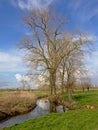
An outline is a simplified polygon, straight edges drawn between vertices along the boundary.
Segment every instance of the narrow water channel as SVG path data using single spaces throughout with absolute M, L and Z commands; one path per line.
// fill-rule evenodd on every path
M 0 124 L 0 129 L 3 128 L 13 125 L 18 124 L 29 119 L 35 118 L 39 116 L 42 116 L 49 113 L 50 111 L 50 104 L 48 100 L 46 99 L 39 99 L 41 100 L 37 100 L 36 104 L 37 104 L 36 108 L 30 112 L 26 114 L 18 116 L 13 117 L 9 119 L 8 120 L 1 123 Z

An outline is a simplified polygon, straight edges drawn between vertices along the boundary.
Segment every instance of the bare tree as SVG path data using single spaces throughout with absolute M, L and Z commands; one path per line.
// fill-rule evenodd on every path
M 82 52 L 83 55 L 83 45 L 85 45 L 89 42 L 88 41 L 81 38 L 84 36 L 78 34 L 78 41 L 76 37 L 76 35 L 65 33 L 65 26 L 62 26 L 67 22 L 66 19 L 57 17 L 55 13 L 52 12 L 54 11 L 49 12 L 45 10 L 41 11 L 43 12 L 31 12 L 25 17 L 23 19 L 27 25 L 31 28 L 32 34 L 34 36 L 30 37 L 26 37 L 20 42 L 22 42 L 22 46 L 20 48 L 25 50 L 26 54 L 25 56 L 25 60 L 29 65 L 32 69 L 32 72 L 35 68 L 37 73 L 37 70 L 39 74 L 43 72 L 43 73 L 47 74 L 49 78 L 50 90 L 51 95 L 56 94 L 56 86 L 57 74 L 58 68 L 62 62 L 63 59 L 65 59 L 65 63 L 66 62 L 68 58 L 69 58 L 77 52 Z
M 90 78 L 88 77 L 83 77 L 85 78 L 81 78 L 81 86 L 83 90 L 83 92 L 84 92 L 86 88 L 88 92 L 89 90 L 92 86 L 93 86 Z
M 78 59 L 79 57 L 77 56 L 79 56 L 77 53 L 76 57 L 71 57 L 71 59 L 68 59 L 67 63 L 66 61 L 66 67 L 67 77 L 66 90 L 67 88 L 68 98 L 70 102 L 72 99 L 72 91 L 74 87 L 75 83 L 79 77 L 80 73 L 81 73 L 82 69 L 81 70 L 82 63 L 80 59 Z
M 61 61 L 66 54 L 67 56 L 67 53 L 65 53 L 64 48 L 66 48 L 65 43 L 60 39 L 59 38 L 62 33 L 60 31 L 61 27 L 65 22 L 66 24 L 66 20 L 60 20 L 60 23 L 52 13 L 50 14 L 45 10 L 40 13 L 41 12 L 32 12 L 26 17 L 24 19 L 26 23 L 26 24 L 30 26 L 33 32 L 33 42 L 26 38 L 22 41 L 23 43 L 22 49 L 23 48 L 28 52 L 25 58 L 28 62 L 29 62 L 30 66 L 36 66 L 36 67 L 38 70 L 40 65 L 40 69 L 45 72 L 47 71 L 48 76 L 49 74 L 50 88 L 51 94 L 56 94 L 56 71 Z
M 71 101 L 72 101 L 72 91 L 75 83 L 81 76 L 82 75 L 85 73 L 85 67 L 86 69 L 84 61 L 85 54 L 90 51 L 89 48 L 88 44 L 86 43 L 90 43 L 89 39 L 85 38 L 87 37 L 83 35 L 85 34 L 80 35 L 82 34 L 78 35 L 78 38 L 75 38 L 75 35 L 70 35 L 69 38 L 68 37 L 67 35 L 68 40 L 69 39 L 69 42 L 67 46 L 67 50 L 65 50 L 69 52 L 71 50 L 70 54 L 66 57 L 63 58 L 60 64 L 60 70 L 62 70 L 61 73 L 61 85 L 62 91 L 63 93 L 65 88 L 66 89 L 68 94 L 68 100 Z

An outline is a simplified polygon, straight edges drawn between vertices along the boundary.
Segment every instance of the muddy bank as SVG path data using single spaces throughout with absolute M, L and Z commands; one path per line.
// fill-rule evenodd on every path
M 65 108 L 68 107 L 66 108 L 72 109 L 76 107 L 76 104 L 74 102 L 70 104 L 65 100 L 61 98 L 61 97 L 57 95 L 56 96 L 40 95 L 42 96 L 32 94 L 32 91 L 31 93 L 29 92 L 16 92 L 12 94 L 7 96 L 3 97 L 0 98 L 0 122 L 2 122 L 2 121 L 14 116 L 19 115 L 25 114 L 33 110 L 36 106 L 36 101 L 39 99 L 46 97 L 49 99 L 50 103 L 50 112 L 56 112 L 56 107 L 60 105 L 61 105 Z
M 15 111 L 15 109 L 11 109 L 10 111 L 8 110 L 2 111 L 4 110 L 0 111 L 0 122 L 1 122 L 14 116 L 24 114 L 29 112 L 35 108 L 36 106 L 35 102 L 37 101 L 35 100 L 36 101 L 32 104 L 31 103 L 29 107 L 29 105 L 27 106 L 25 107 L 27 108 L 24 108 L 20 107 L 22 108 L 18 107 Z
M 38 96 L 38 95 L 36 96 L 29 92 L 16 92 L 16 93 L 3 97 L 0 98 L 0 122 L 1 122 L 14 116 L 24 114 L 29 112 L 35 108 L 36 106 L 36 100 L 40 99 L 41 98 L 46 97 L 46 95 L 42 96 Z
M 35 110 L 34 108 L 31 112 L 21 115 L 15 116 L 7 120 L 0 123 L 0 128 L 4 128 L 12 125 L 18 124 L 27 120 L 41 116 L 45 115 L 50 113 L 50 103 L 48 99 L 46 98 L 40 98 L 42 99 L 38 99 L 36 102 L 36 105 Z

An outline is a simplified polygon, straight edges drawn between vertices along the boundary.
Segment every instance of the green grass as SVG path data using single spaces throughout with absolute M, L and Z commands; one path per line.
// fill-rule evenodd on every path
M 41 117 L 36 118 L 31 120 L 29 120 L 20 124 L 17 124 L 11 127 L 3 129 L 4 130 L 98 130 L 98 90 L 92 90 L 88 92 L 76 91 L 73 94 L 73 98 L 77 103 L 80 106 L 89 105 L 93 105 L 97 106 L 96 108 L 92 110 L 84 108 L 79 110 L 71 110 L 67 112 L 59 114 L 55 113 L 51 114 Z M 66 94 L 62 94 L 62 95 L 65 99 L 67 96 Z
M 77 102 L 79 105 L 88 105 L 86 104 L 94 105 L 98 104 L 98 91 L 96 90 L 92 91 L 94 90 L 87 92 L 84 93 L 82 92 L 78 94 L 79 93 L 75 94 L 74 93 L 74 98 Z
M 53 114 L 47 115 L 43 117 L 40 117 L 35 119 L 29 120 L 20 124 L 17 124 L 11 127 L 3 129 L 4 130 L 98 130 L 98 109 L 94 110 L 75 110 L 60 114 L 55 114 L 57 113 Z
M 73 98 L 76 102 L 77 104 L 81 106 L 82 104 L 82 106 L 85 105 L 89 105 L 87 104 L 92 105 L 98 105 L 98 90 L 90 90 L 92 91 L 87 92 L 89 91 L 81 92 L 83 91 L 75 91 L 73 94 Z M 65 94 L 61 95 L 65 98 L 67 98 L 67 95 Z

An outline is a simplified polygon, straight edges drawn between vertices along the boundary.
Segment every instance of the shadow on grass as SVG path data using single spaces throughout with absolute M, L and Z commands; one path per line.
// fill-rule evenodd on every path
M 83 94 L 84 95 L 75 95 L 74 94 L 73 99 L 78 100 L 84 99 L 87 95 Z
M 75 101 L 84 99 L 89 95 L 87 93 L 73 93 L 72 96 L 73 100 L 77 100 Z M 64 93 L 63 92 L 62 96 L 64 99 L 68 99 L 68 95 Z

